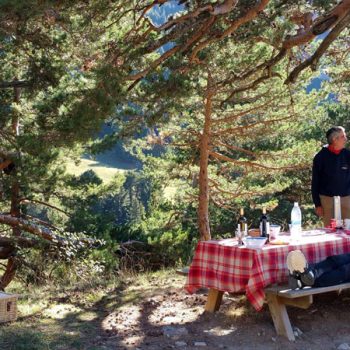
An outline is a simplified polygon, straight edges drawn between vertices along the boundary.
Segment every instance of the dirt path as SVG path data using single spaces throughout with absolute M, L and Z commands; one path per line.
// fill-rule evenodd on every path
M 222 307 L 219 312 L 212 314 L 205 313 L 203 309 L 206 299 L 206 291 L 201 291 L 193 295 L 187 294 L 183 289 L 184 277 L 171 275 L 168 279 L 162 280 L 155 278 L 149 280 L 148 284 L 134 285 L 125 290 L 125 293 L 134 293 L 142 289 L 142 297 L 136 302 L 127 303 L 117 310 L 111 313 L 104 319 L 103 326 L 107 333 L 100 341 L 109 349 L 146 349 L 150 350 L 167 349 L 267 349 L 336 349 L 340 347 L 346 348 L 346 344 L 350 345 L 349 294 L 343 294 L 338 297 L 335 293 L 316 297 L 314 304 L 307 310 L 288 308 L 292 324 L 297 328 L 299 335 L 294 343 L 276 335 L 267 306 L 260 312 L 256 312 L 246 300 L 245 296 L 232 296 L 225 294 Z

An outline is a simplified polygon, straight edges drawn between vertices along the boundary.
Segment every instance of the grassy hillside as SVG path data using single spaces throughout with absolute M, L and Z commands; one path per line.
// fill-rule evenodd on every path
M 83 158 L 77 166 L 72 160 L 67 163 L 67 172 L 74 175 L 78 176 L 85 172 L 85 171 L 92 170 L 96 173 L 98 177 L 102 179 L 105 183 L 109 182 L 117 173 L 126 170 L 116 167 L 112 167 L 100 162 L 93 160 Z
M 78 165 L 72 161 L 68 161 L 67 168 L 68 173 L 76 175 L 80 175 L 86 171 L 92 170 L 105 182 L 110 181 L 118 172 L 132 170 L 137 170 L 141 169 L 142 165 L 139 161 L 124 149 L 122 143 L 117 143 L 112 149 L 104 152 L 93 157 L 86 155 L 82 157 Z M 98 136 L 100 138 L 111 132 L 111 128 L 105 125 L 102 129 Z

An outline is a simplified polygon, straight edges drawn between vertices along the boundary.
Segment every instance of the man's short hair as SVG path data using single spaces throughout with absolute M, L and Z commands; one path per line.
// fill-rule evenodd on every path
M 335 126 L 331 128 L 326 132 L 326 135 L 327 141 L 329 145 L 333 143 L 334 139 L 339 136 L 340 133 L 345 132 L 345 131 L 344 127 L 340 126 Z

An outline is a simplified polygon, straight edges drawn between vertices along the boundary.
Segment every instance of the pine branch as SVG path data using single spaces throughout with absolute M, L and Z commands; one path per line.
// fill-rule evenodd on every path
M 274 100 L 268 100 L 268 101 L 260 105 L 254 107 L 248 110 L 222 118 L 214 120 L 212 122 L 214 125 L 217 124 L 227 123 L 237 119 L 253 112 L 262 108 L 264 108 L 270 105 L 273 101 Z
M 333 27 L 340 21 L 349 14 L 350 8 L 350 0 L 343 0 L 338 3 L 329 13 L 316 18 L 312 26 L 310 26 L 307 30 L 292 37 L 286 39 L 283 44 L 283 49 L 290 49 L 295 46 L 300 46 L 309 42 L 319 35 L 329 30 Z
M 21 216 L 27 220 L 29 220 L 33 222 L 37 222 L 40 225 L 48 227 L 56 231 L 62 231 L 63 233 L 62 229 L 59 228 L 45 221 L 39 219 L 27 214 Z
M 257 16 L 268 4 L 270 0 L 261 0 L 256 6 L 252 8 L 243 16 L 232 22 L 230 26 L 220 34 L 203 41 L 195 47 L 190 57 L 189 58 L 190 62 L 198 62 L 197 56 L 200 51 L 209 45 L 213 43 L 221 40 L 231 35 L 241 26 L 257 17 Z
M 288 166 L 276 167 L 250 161 L 240 161 L 219 153 L 218 152 L 210 151 L 209 153 L 211 157 L 213 157 L 222 161 L 229 162 L 237 165 L 254 169 L 259 169 L 270 170 L 279 171 L 290 170 L 301 169 L 309 167 L 309 164 L 304 164 L 297 166 Z
M 17 245 L 23 248 L 29 248 L 33 247 L 38 244 L 38 240 L 37 242 L 36 240 L 24 237 L 16 237 L 14 236 L 10 237 L 4 236 L 0 236 L 0 246 L 12 246 Z
M 261 152 L 260 154 L 257 153 L 243 148 L 225 143 L 219 141 L 215 141 L 215 145 L 216 147 L 221 146 L 231 150 L 243 153 L 248 155 L 254 158 L 257 158 L 258 156 L 262 156 Z M 267 155 L 266 153 L 265 155 Z
M 15 80 L 11 82 L 0 82 L 0 89 L 15 88 L 27 87 L 30 86 L 29 81 L 23 80 Z
M 243 134 L 245 130 L 252 129 L 258 126 L 265 125 L 267 125 L 279 122 L 285 121 L 294 117 L 294 115 L 290 115 L 285 117 L 274 119 L 258 121 L 247 125 L 234 127 L 233 128 L 229 128 L 212 133 L 212 136 L 220 136 L 226 134 Z
M 226 103 L 230 101 L 234 96 L 235 95 L 241 92 L 247 91 L 250 90 L 255 90 L 258 86 L 258 85 L 266 80 L 271 78 L 273 77 L 277 77 L 281 78 L 281 76 L 277 73 L 270 73 L 260 77 L 251 83 L 247 85 L 243 86 L 233 90 L 230 94 L 221 104 L 221 106 Z
M 313 55 L 295 68 L 289 75 L 285 82 L 287 84 L 295 82 L 298 76 L 302 71 L 308 67 L 311 67 L 312 70 L 316 70 L 316 67 L 320 59 L 329 47 L 337 38 L 344 29 L 349 25 L 350 21 L 350 9 L 347 15 L 340 21 L 337 24 L 333 29 L 322 42 L 318 48 Z
M 25 204 L 36 203 L 41 204 L 45 206 L 49 207 L 63 213 L 67 216 L 70 217 L 70 214 L 67 212 L 53 205 L 46 202 L 41 201 L 32 199 L 25 198 L 21 198 L 23 199 L 20 199 L 20 203 Z
M 25 231 L 33 234 L 46 240 L 51 241 L 55 241 L 63 243 L 67 240 L 54 234 L 51 230 L 41 227 L 27 220 L 25 220 L 21 218 L 14 217 L 10 215 L 6 215 L 0 214 L 0 223 L 6 224 L 12 226 L 10 227 L 18 228 Z

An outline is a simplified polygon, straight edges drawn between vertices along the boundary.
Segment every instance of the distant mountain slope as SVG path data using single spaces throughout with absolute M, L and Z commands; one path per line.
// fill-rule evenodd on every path
M 67 172 L 74 175 L 78 176 L 87 171 L 92 170 L 96 173 L 96 175 L 100 178 L 106 183 L 110 181 L 117 174 L 124 170 L 120 168 L 105 166 L 104 164 L 97 161 L 86 159 L 81 159 L 80 164 L 78 165 L 71 161 L 67 162 L 66 167 L 67 165 Z
M 121 171 L 138 170 L 142 168 L 142 164 L 128 152 L 124 149 L 122 143 L 118 141 L 112 149 L 104 152 L 95 156 L 87 154 L 83 155 L 78 166 L 70 160 L 67 164 L 67 171 L 72 174 L 79 175 L 88 170 L 92 170 L 105 182 L 110 181 L 114 175 Z M 112 132 L 112 128 L 106 124 L 105 124 L 96 137 L 101 139 Z
M 83 159 L 93 160 L 100 164 L 101 166 L 117 168 L 123 170 L 128 170 L 139 169 L 143 166 L 137 159 L 124 149 L 122 142 L 117 142 L 113 148 L 95 156 L 85 155 Z M 101 139 L 107 135 L 111 134 L 113 132 L 113 128 L 106 123 L 96 137 L 99 139 Z

